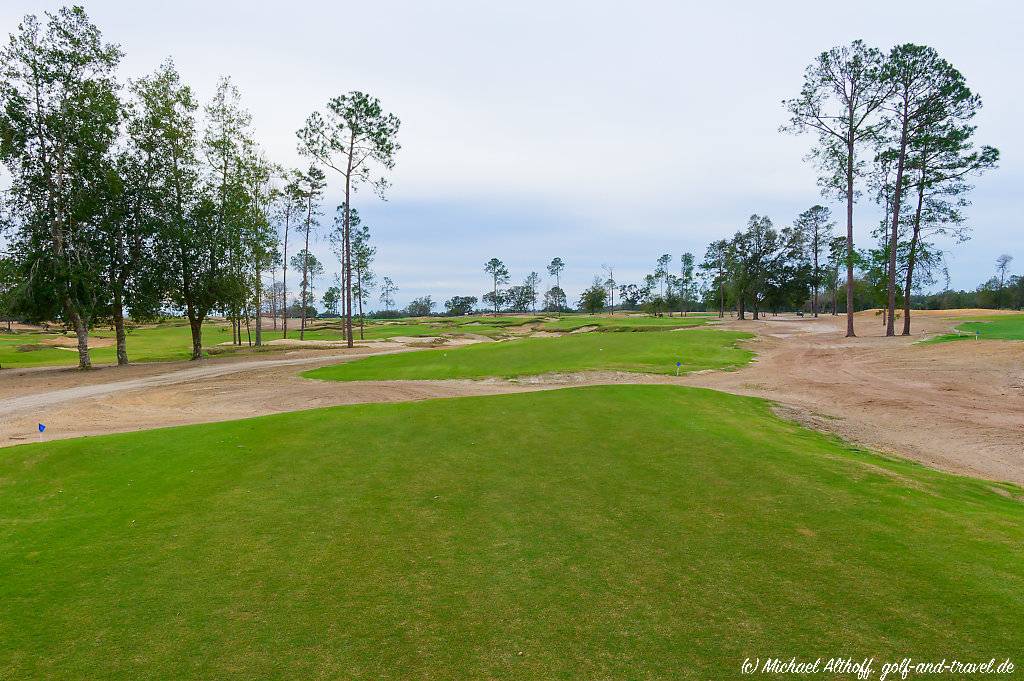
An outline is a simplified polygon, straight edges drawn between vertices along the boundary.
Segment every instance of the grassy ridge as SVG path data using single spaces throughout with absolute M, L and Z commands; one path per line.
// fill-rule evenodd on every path
M 224 423 L 22 446 L 0 452 L 0 667 L 10 678 L 732 678 L 745 656 L 855 656 L 981 659 L 1017 654 L 1024 644 L 1024 505 L 984 483 L 861 452 L 773 417 L 766 402 L 703 390 L 663 386 L 613 386 L 494 397 L 332 408 Z
M 574 315 L 560 318 L 553 321 L 547 321 L 540 325 L 541 330 L 554 331 L 569 331 L 590 326 L 594 326 L 603 331 L 636 331 L 667 330 L 705 325 L 709 317 L 702 313 L 694 313 L 689 316 L 660 317 L 633 315 L 618 315 L 608 316 L 586 315 Z
M 303 374 L 307 377 L 326 380 L 429 379 L 474 378 L 488 376 L 510 377 L 562 371 L 615 370 L 668 374 L 676 371 L 676 361 L 681 362 L 683 372 L 706 369 L 721 369 L 739 366 L 749 361 L 753 353 L 735 346 L 738 340 L 749 338 L 750 334 L 709 329 L 695 329 L 681 332 L 654 332 L 639 334 L 610 333 L 573 335 L 556 338 L 526 338 L 507 342 L 370 357 L 342 364 L 312 370 Z
M 1024 315 L 993 315 L 987 317 L 973 318 L 960 324 L 955 328 L 962 333 L 956 334 L 945 334 L 929 339 L 926 343 L 946 342 L 960 340 L 974 340 L 976 335 L 982 339 L 1009 340 L 1024 340 Z

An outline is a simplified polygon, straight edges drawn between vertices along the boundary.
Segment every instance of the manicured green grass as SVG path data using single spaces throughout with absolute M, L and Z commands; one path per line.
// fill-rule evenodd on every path
M 1024 642 L 1024 512 L 1019 489 L 950 475 L 865 453 L 773 417 L 767 402 L 675 386 L 606 386 L 504 396 L 322 409 L 233 422 L 21 446 L 0 451 L 0 668 L 6 678 L 174 679 L 335 678 L 655 678 L 716 679 L 737 677 L 744 657 L 855 657 L 982 660 L 1020 655 Z
M 469 318 L 412 318 L 386 321 L 368 320 L 364 332 L 365 340 L 384 339 L 396 336 L 436 336 L 444 334 L 472 333 L 494 337 L 505 335 L 511 327 L 538 320 L 534 317 L 495 318 L 473 317 Z M 191 336 L 188 324 L 180 319 L 130 330 L 126 339 L 130 360 L 137 362 L 187 360 L 191 354 Z M 77 350 L 44 346 L 43 341 L 60 337 L 57 333 L 26 333 L 6 334 L 0 328 L 0 367 L 7 368 L 43 366 L 72 366 L 78 363 Z M 223 321 L 204 324 L 203 348 L 217 348 L 218 353 L 232 352 L 231 347 L 219 345 L 231 340 L 230 326 Z M 304 336 L 308 340 L 342 340 L 341 322 L 337 320 L 314 320 Z M 115 347 L 92 347 L 91 356 L 95 364 L 116 363 Z M 281 329 L 274 330 L 270 321 L 266 319 L 262 339 L 269 341 L 284 337 Z M 95 328 L 90 336 L 95 339 L 110 339 L 115 336 L 110 328 Z M 290 319 L 289 324 L 289 338 L 299 339 L 299 319 Z M 248 349 L 248 336 L 243 326 L 244 348 Z M 249 330 L 255 340 L 255 329 L 253 324 Z
M 396 336 L 429 336 L 472 334 L 498 338 L 509 336 L 516 327 L 534 323 L 546 329 L 567 331 L 589 325 L 597 325 L 604 331 L 660 330 L 701 324 L 704 320 L 694 317 L 686 319 L 645 317 L 569 315 L 557 321 L 544 323 L 544 317 L 528 315 L 497 317 L 477 315 L 466 317 L 451 317 L 402 318 L 394 320 L 366 320 L 363 337 L 367 340 L 387 339 Z M 136 362 L 187 360 L 191 354 L 191 339 L 189 326 L 181 319 L 129 330 L 127 341 L 129 358 Z M 57 333 L 29 333 L 7 334 L 0 331 L 0 367 L 8 368 L 42 366 L 72 366 L 78 363 L 77 351 L 44 346 L 43 341 L 59 337 Z M 343 341 L 342 320 L 312 320 L 305 334 L 305 340 Z M 203 347 L 222 353 L 232 352 L 231 347 L 219 345 L 231 339 L 230 326 L 224 322 L 211 322 L 204 325 Z M 94 364 L 110 364 L 116 362 L 116 350 L 112 347 L 93 347 L 91 353 Z M 269 320 L 265 320 L 263 339 L 269 341 L 284 337 L 281 328 L 275 330 Z M 92 333 L 94 339 L 110 339 L 115 336 L 110 328 L 95 328 Z M 289 324 L 289 338 L 299 339 L 299 319 L 290 319 Z M 243 326 L 244 349 L 248 348 L 248 337 Z M 253 324 L 249 331 L 255 340 L 255 329 Z
M 721 369 L 739 366 L 749 361 L 753 353 L 737 347 L 737 340 L 749 338 L 750 334 L 708 329 L 696 329 L 680 332 L 654 332 L 639 334 L 581 334 L 550 338 L 526 338 L 498 343 L 473 345 L 459 348 L 428 350 L 392 355 L 381 355 L 312 370 L 303 374 L 309 378 L 329 380 L 424 379 L 472 378 L 488 376 L 508 377 L 540 374 L 559 371 L 616 370 L 667 374 L 676 372 L 676 361 L 681 362 L 683 372 L 705 369 Z
M 962 323 L 955 327 L 961 334 L 945 334 L 929 339 L 927 343 L 945 342 L 957 340 L 973 340 L 976 334 L 981 339 L 1024 340 L 1024 314 L 1018 315 L 995 315 L 984 317 L 976 317 Z

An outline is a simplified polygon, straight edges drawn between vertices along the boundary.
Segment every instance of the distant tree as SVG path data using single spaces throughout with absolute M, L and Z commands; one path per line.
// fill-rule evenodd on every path
M 309 249 L 311 236 L 313 227 L 319 225 L 318 217 L 321 213 L 319 203 L 323 196 L 326 185 L 326 177 L 323 171 L 312 164 L 309 169 L 299 177 L 299 187 L 305 208 L 304 229 L 305 242 L 302 257 L 298 258 L 298 262 L 303 265 L 316 263 L 323 272 L 322 266 Z M 308 272 L 300 270 L 303 278 L 302 309 L 308 308 L 312 299 L 310 286 L 311 278 Z M 304 341 L 304 333 L 306 326 L 306 317 L 302 316 L 300 323 L 300 339 Z M 292 263 L 296 262 L 294 257 Z
M 288 245 L 289 234 L 292 226 L 297 224 L 301 218 L 306 202 L 303 195 L 303 172 L 293 168 L 284 175 L 285 185 L 279 196 L 277 205 L 278 211 L 276 215 L 281 228 L 283 245 L 282 262 L 282 284 L 281 299 L 286 302 L 281 306 L 282 316 L 283 337 L 287 339 L 288 329 L 288 318 L 287 301 L 288 297 L 287 274 L 289 268 Z
M 642 297 L 640 288 L 635 284 L 629 283 L 627 284 L 620 284 L 618 288 L 620 299 L 620 305 L 627 309 L 636 309 L 640 304 Z
M 417 298 L 410 302 L 406 309 L 406 314 L 411 317 L 418 317 L 429 316 L 436 304 L 431 298 L 432 297 L 429 295 Z
M 455 296 L 445 302 L 446 313 L 451 316 L 461 316 L 471 312 L 478 301 L 477 297 L 471 296 Z
M 369 304 L 369 294 L 376 282 L 376 277 L 371 268 L 376 252 L 376 247 L 372 246 L 369 228 L 359 217 L 357 210 L 353 208 L 350 212 L 350 222 L 352 269 L 354 273 L 354 280 L 350 294 L 358 307 L 360 339 L 364 339 L 365 318 L 364 311 L 364 306 Z M 338 211 L 344 214 L 344 205 Z
M 354 91 L 328 100 L 326 113 L 314 112 L 307 119 L 304 127 L 297 132 L 300 152 L 308 155 L 340 174 L 343 180 L 343 201 L 342 250 L 344 254 L 342 277 L 342 291 L 352 291 L 351 224 L 352 193 L 362 184 L 371 183 L 378 195 L 383 196 L 388 184 L 384 174 L 394 168 L 396 155 L 400 148 L 396 138 L 401 123 L 397 116 L 384 112 L 378 99 L 362 92 Z M 345 312 L 346 336 L 349 348 L 353 346 L 352 327 L 352 303 L 350 297 L 346 295 Z M 374 164 L 382 173 L 376 180 L 372 178 Z
M 304 339 L 304 331 L 306 327 L 306 311 L 312 307 L 315 279 L 323 273 L 324 268 L 315 255 L 304 249 L 292 257 L 290 264 L 293 270 L 302 275 L 301 286 L 301 296 L 300 307 L 302 324 L 300 328 L 300 339 Z
M 578 304 L 578 308 L 582 311 L 592 314 L 599 312 L 604 308 L 607 298 L 607 291 L 601 278 L 595 277 L 590 287 L 584 290 L 580 297 Z
M 554 312 L 563 312 L 567 307 L 567 300 L 565 292 L 556 285 L 545 292 L 543 303 L 545 311 Z
M 744 319 L 748 304 L 755 320 L 759 319 L 762 305 L 773 291 L 780 285 L 784 262 L 787 255 L 786 241 L 767 216 L 755 215 L 750 216 L 746 230 L 737 233 L 729 244 L 727 262 L 730 268 L 729 278 L 732 285 L 740 319 Z
M 841 281 L 840 271 L 847 261 L 846 255 L 847 241 L 846 237 L 838 236 L 831 239 L 828 243 L 828 257 L 823 279 L 823 286 L 831 292 L 831 304 L 833 317 L 838 314 L 838 298 Z
M 819 310 L 819 294 L 823 280 L 822 271 L 825 249 L 832 240 L 835 223 L 831 221 L 831 213 L 829 209 L 820 205 L 815 205 L 800 214 L 794 222 L 794 228 L 802 233 L 807 249 L 811 267 L 810 277 L 812 293 L 812 314 L 817 318 Z
M 665 278 L 665 292 L 664 301 L 665 307 L 671 317 L 673 310 L 681 310 L 682 306 L 681 293 L 682 288 L 680 278 L 671 273 L 666 273 Z
M 484 271 L 492 277 L 492 294 L 489 302 L 493 305 L 494 314 L 497 314 L 500 308 L 501 301 L 498 290 L 498 286 L 508 283 L 509 279 L 509 271 L 503 262 L 497 258 L 493 258 L 484 264 Z
M 680 259 L 679 296 L 684 316 L 688 313 L 692 301 L 695 296 L 694 261 L 694 255 L 688 252 L 681 254 Z
M 1004 253 L 995 259 L 995 271 L 999 272 L 999 291 L 1005 288 L 1007 277 L 1007 273 L 1010 269 L 1010 263 L 1014 261 L 1014 256 Z
M 340 288 L 337 286 L 330 286 L 324 293 L 322 297 L 322 302 L 325 312 L 332 316 L 338 316 L 339 312 L 339 306 L 341 294 Z
M 854 336 L 854 232 L 853 211 L 856 196 L 855 183 L 863 174 L 863 165 L 857 158 L 857 149 L 877 136 L 879 128 L 878 112 L 891 93 L 891 86 L 881 79 L 882 54 L 857 39 L 848 47 L 836 47 L 819 55 L 805 71 L 804 82 L 799 96 L 783 103 L 791 118 L 786 130 L 797 133 L 814 130 L 818 137 L 818 144 L 811 154 L 820 169 L 819 183 L 824 193 L 841 197 L 846 201 L 847 227 L 846 267 L 847 271 L 847 337 Z
M 641 307 L 642 310 L 647 313 L 654 316 L 662 316 L 667 309 L 667 305 L 665 299 L 654 290 L 652 295 L 649 295 L 644 301 Z
M 701 268 L 707 281 L 708 288 L 717 292 L 717 300 L 719 311 L 719 317 L 723 319 L 725 312 L 725 294 L 728 282 L 727 277 L 727 260 L 729 252 L 729 243 L 725 240 L 712 241 L 707 248 L 704 258 L 701 264 Z
M 527 290 L 529 298 L 529 303 L 531 311 L 536 312 L 536 304 L 539 293 L 539 288 L 541 279 L 539 274 L 533 270 L 526 278 L 523 285 Z
M 522 312 L 529 311 L 531 307 L 533 293 L 531 289 L 525 285 L 513 286 L 501 292 L 502 297 L 501 300 L 506 310 L 517 312 Z
M 559 312 L 566 306 L 565 295 L 560 285 L 560 276 L 566 266 L 563 260 L 559 257 L 554 257 L 547 267 L 547 271 L 549 275 L 555 278 L 555 286 L 547 292 L 557 291 L 561 292 L 562 296 L 560 304 L 556 301 L 554 311 Z M 545 298 L 545 308 L 549 307 L 546 293 Z
M 502 309 L 505 307 L 506 299 L 506 291 L 502 289 L 495 291 L 486 291 L 481 297 L 481 301 L 488 309 Z
M 612 265 L 602 264 L 602 269 L 605 273 L 605 277 L 603 283 L 607 290 L 607 299 L 609 302 L 609 309 L 612 314 L 614 313 L 615 304 L 615 300 L 614 296 L 617 284 L 614 277 L 614 268 Z
M 381 281 L 380 290 L 380 296 L 379 301 L 384 307 L 385 311 L 390 311 L 395 305 L 394 294 L 398 292 L 399 290 L 390 277 L 384 276 Z
M 673 257 L 669 254 L 662 254 L 657 260 L 654 276 L 660 286 L 660 294 L 663 299 L 665 296 L 665 287 L 669 273 L 669 267 Z

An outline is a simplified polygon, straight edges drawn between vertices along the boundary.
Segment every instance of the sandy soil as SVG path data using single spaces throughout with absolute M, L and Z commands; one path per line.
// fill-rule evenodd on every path
M 1024 342 L 970 341 L 921 346 L 912 344 L 925 336 L 948 331 L 970 310 L 955 313 L 923 313 L 916 316 L 914 337 L 883 338 L 880 318 L 869 312 L 858 315 L 858 338 L 843 339 L 844 318 L 771 317 L 757 322 L 728 320 L 721 326 L 757 332 L 749 344 L 759 355 L 753 365 L 734 372 L 708 372 L 682 377 L 606 372 L 549 375 L 515 380 L 323 382 L 299 378 L 298 371 L 372 354 L 406 351 L 416 346 L 393 340 L 369 343 L 353 350 L 300 348 L 260 356 L 100 369 L 84 375 L 72 369 L 26 369 L 0 373 L 0 446 L 37 440 L 36 422 L 47 423 L 47 439 L 224 420 L 323 406 L 543 390 L 569 386 L 617 383 L 659 383 L 696 385 L 778 401 L 784 415 L 874 449 L 909 457 L 935 467 L 990 479 L 1024 483 Z
M 1024 343 L 992 340 L 915 345 L 922 338 L 949 331 L 958 323 L 945 312 L 915 313 L 912 337 L 885 338 L 880 318 L 869 312 L 857 314 L 857 338 L 844 339 L 845 317 L 796 318 L 780 317 L 754 322 L 727 322 L 724 327 L 756 331 L 759 336 L 748 345 L 759 354 L 753 365 L 735 372 L 704 373 L 687 377 L 686 383 L 742 394 L 768 398 L 784 405 L 786 414 L 820 430 L 824 430 L 877 450 L 904 456 L 938 468 L 979 477 L 1024 484 L 1024 356 Z M 956 317 L 992 314 L 992 311 L 957 311 Z

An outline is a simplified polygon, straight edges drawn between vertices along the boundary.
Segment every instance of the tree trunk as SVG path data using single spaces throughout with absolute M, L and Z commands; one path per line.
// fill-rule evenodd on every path
M 359 292 L 358 303 L 358 311 L 360 322 L 360 340 L 365 340 L 364 333 L 364 321 L 363 308 L 362 269 L 360 268 L 357 272 L 357 284 Z
M 887 287 L 887 303 L 888 317 L 886 329 L 886 336 L 895 336 L 894 317 L 896 302 L 896 276 L 902 185 L 906 152 L 908 129 L 908 105 L 904 99 L 904 109 L 899 152 L 895 182 L 893 193 L 891 238 Z
M 287 338 L 288 327 L 287 290 L 287 281 L 288 261 L 287 257 L 288 247 L 289 222 L 290 218 L 289 212 L 285 212 L 285 229 L 283 245 L 282 289 L 282 328 L 283 338 Z
M 344 281 L 343 288 L 347 293 L 345 303 L 345 324 L 347 347 L 352 348 L 354 344 L 352 335 L 351 272 L 350 227 L 351 195 L 351 177 L 353 169 L 353 160 L 355 137 L 355 132 L 350 132 L 344 190 L 345 200 L 345 208 L 343 224 L 343 239 L 344 261 L 343 275 Z
M 273 330 L 276 331 L 278 327 L 277 308 L 276 272 L 276 267 L 272 267 L 272 285 L 270 291 L 271 295 L 270 300 L 270 310 L 273 322 Z
M 192 339 L 192 353 L 191 360 L 197 360 L 202 359 L 202 319 L 196 316 L 193 310 L 189 308 L 188 314 Z
M 907 271 L 904 286 L 904 315 L 902 335 L 907 336 L 911 335 L 911 294 L 914 268 L 916 259 L 916 251 L 920 236 L 920 223 L 923 205 L 923 195 L 924 189 L 923 182 L 919 185 L 918 198 L 913 227 L 913 231 L 908 256 Z
M 82 316 L 80 315 L 69 297 L 65 299 L 65 305 L 70 320 L 76 333 L 79 358 L 79 369 L 84 370 L 88 370 L 92 368 L 89 348 L 88 343 L 88 327 Z
M 120 366 L 128 365 L 129 361 L 126 348 L 126 336 L 125 332 L 123 308 L 120 291 L 115 291 L 113 295 L 113 307 L 112 311 L 115 330 L 117 363 Z
M 846 305 L 847 311 L 847 328 L 846 337 L 855 337 L 854 320 L 854 241 L 853 237 L 854 175 L 854 140 L 851 132 L 847 142 L 847 251 L 846 255 L 847 275 L 846 291 L 847 297 Z
M 746 320 L 745 313 L 745 301 L 742 295 L 739 298 L 737 305 L 737 313 L 738 319 L 742 320 Z
M 256 347 L 261 347 L 262 343 L 262 291 L 261 272 L 258 268 L 256 271 L 254 284 L 255 286 L 255 343 Z
M 819 250 L 819 239 L 818 228 L 815 226 L 814 231 L 812 248 L 813 252 L 813 281 L 812 310 L 813 317 L 818 318 L 819 298 L 819 279 L 820 279 L 818 258 Z

